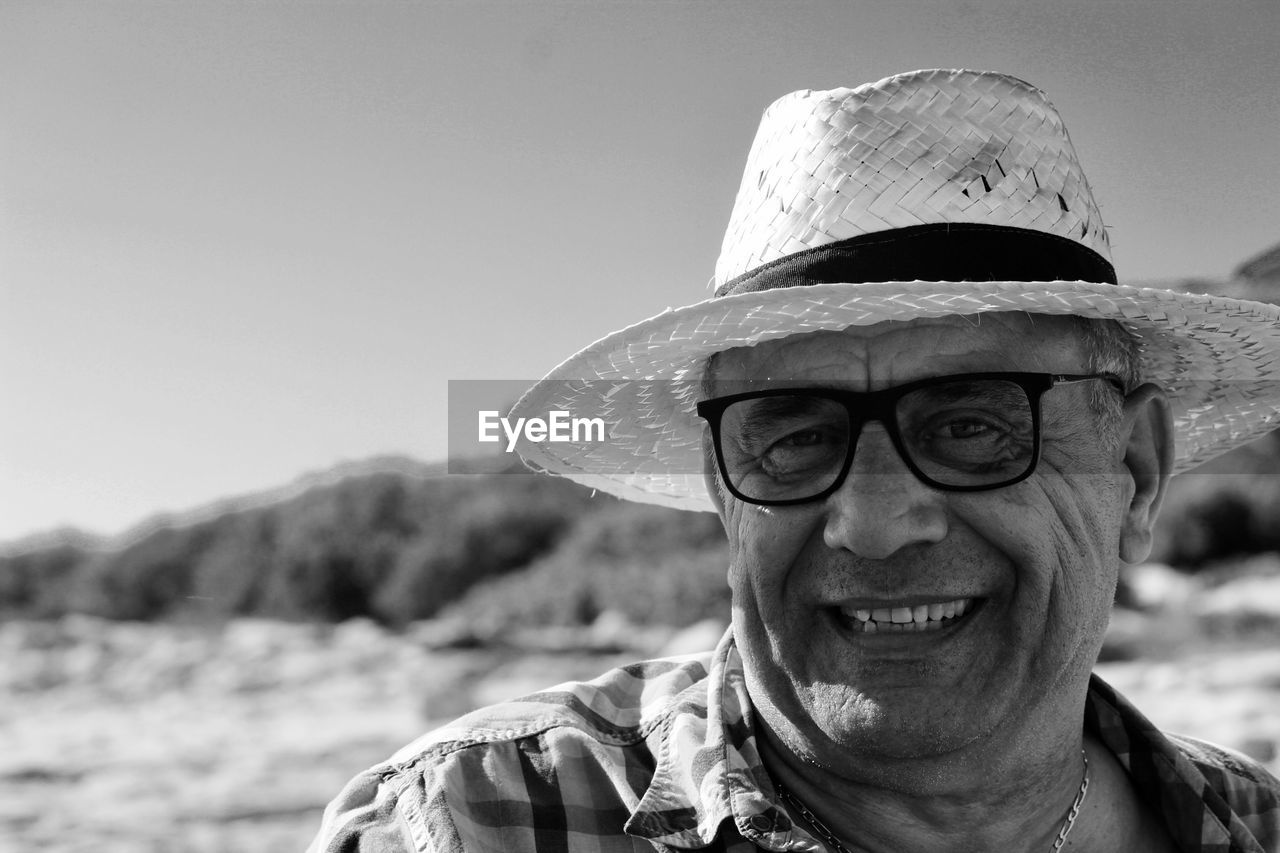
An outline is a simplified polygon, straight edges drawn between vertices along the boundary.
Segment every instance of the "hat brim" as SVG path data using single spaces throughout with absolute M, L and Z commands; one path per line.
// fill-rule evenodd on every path
M 605 337 L 570 357 L 527 391 L 513 408 L 510 417 L 544 417 L 559 410 L 578 418 L 602 418 L 606 426 L 605 441 L 520 441 L 516 449 L 530 466 L 630 500 L 692 510 L 714 511 L 703 478 L 702 422 L 695 413 L 706 360 L 713 353 L 797 334 L 924 318 L 1002 312 L 1074 316 L 1116 320 L 1140 339 L 1144 378 L 1166 389 L 1174 418 L 1176 471 L 1184 471 L 1280 425 L 1280 306 L 1200 294 L 1091 282 L 915 282 L 817 284 L 726 296 L 667 311 Z

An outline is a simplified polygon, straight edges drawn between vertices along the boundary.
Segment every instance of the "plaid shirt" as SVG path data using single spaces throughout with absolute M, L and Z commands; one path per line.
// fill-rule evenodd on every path
M 465 851 L 479 853 L 664 850 L 672 848 L 749 853 L 758 849 L 818 853 L 823 846 L 790 819 L 769 793 L 773 790 L 758 753 L 739 655 L 729 633 L 713 654 L 646 662 L 615 670 L 591 682 L 562 685 L 525 698 L 479 710 L 427 735 L 354 779 L 329 807 L 311 853 L 346 851 Z M 1180 850 L 1190 853 L 1280 853 L 1280 782 L 1243 756 L 1189 738 L 1163 735 L 1110 687 L 1095 677 L 1090 687 L 1085 722 L 1128 771 L 1139 794 L 1164 820 Z

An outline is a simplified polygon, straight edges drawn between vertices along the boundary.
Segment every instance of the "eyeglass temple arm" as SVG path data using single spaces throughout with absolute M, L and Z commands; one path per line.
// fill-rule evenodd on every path
M 1052 386 L 1063 384 L 1072 384 L 1086 381 L 1099 380 L 1107 381 L 1123 395 L 1128 393 L 1124 382 L 1117 374 L 1105 373 L 1084 375 L 1068 374 L 1050 374 Z

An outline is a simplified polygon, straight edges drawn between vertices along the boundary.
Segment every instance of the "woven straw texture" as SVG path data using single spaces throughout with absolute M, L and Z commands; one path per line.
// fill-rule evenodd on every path
M 1006 75 L 934 70 L 896 76 L 856 89 L 794 92 L 767 108 L 750 153 L 717 265 L 714 287 L 779 257 L 859 235 L 934 223 L 976 223 L 1016 227 L 1058 235 L 1088 247 L 1111 261 L 1109 241 L 1096 204 L 1059 115 L 1039 90 Z
M 584 418 L 602 417 L 609 428 L 606 442 L 521 442 L 517 449 L 530 465 L 629 499 L 694 510 L 714 509 L 703 482 L 702 423 L 694 413 L 706 359 L 715 352 L 796 334 L 920 318 L 1008 311 L 1116 319 L 1140 340 L 1144 378 L 1166 388 L 1174 414 L 1177 470 L 1186 470 L 1280 424 L 1280 307 L 1261 303 L 1092 282 L 916 282 L 820 284 L 722 296 L 658 315 L 596 342 L 561 364 L 517 402 L 512 417 L 544 417 L 557 409 Z M 712 287 L 783 256 L 862 234 L 930 223 L 960 222 L 1012 226 L 1058 235 L 1111 258 L 1106 232 L 1060 118 L 1039 90 L 1008 76 L 968 71 L 921 71 L 853 89 L 793 93 L 767 109 L 749 157 Z

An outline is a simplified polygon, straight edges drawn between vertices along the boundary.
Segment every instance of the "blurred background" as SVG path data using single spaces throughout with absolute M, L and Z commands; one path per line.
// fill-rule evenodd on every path
M 505 460 L 457 461 L 447 475 L 448 380 L 532 380 L 593 339 L 669 307 L 703 299 L 755 124 L 767 103 L 793 89 L 850 86 L 920 67 L 990 67 L 1044 88 L 1062 112 L 1109 224 L 1121 281 L 1280 301 L 1280 172 L 1273 165 L 1280 120 L 1279 6 L 1269 2 L 838 2 L 102 3 L 0 2 L 0 385 L 6 405 L 0 435 L 0 848 L 111 851 L 303 849 L 340 784 L 432 724 L 477 705 L 642 656 L 709 647 L 727 620 L 724 547 L 717 519 L 622 503 L 561 481 L 503 474 Z M 1161 725 L 1228 744 L 1280 768 L 1280 439 L 1273 435 L 1174 481 L 1152 559 L 1125 575 L 1100 671 Z

